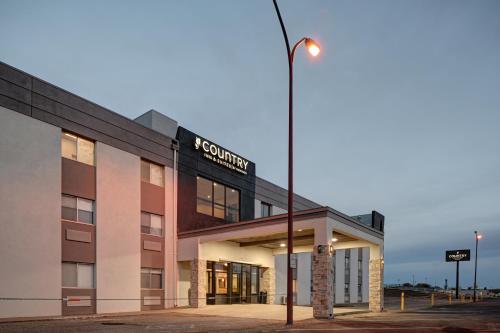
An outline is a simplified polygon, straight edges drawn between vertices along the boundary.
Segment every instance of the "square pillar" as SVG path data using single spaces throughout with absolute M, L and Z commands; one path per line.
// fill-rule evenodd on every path
M 189 303 L 191 307 L 197 308 L 206 306 L 206 283 L 207 275 L 206 270 L 207 264 L 206 260 L 194 259 L 191 263 L 191 278 L 190 282 Z
M 315 245 L 313 249 L 312 258 L 312 294 L 313 316 L 318 319 L 333 319 L 334 292 L 334 287 L 333 282 L 334 274 L 332 256 L 328 245 Z
M 275 298 L 275 269 L 273 268 L 264 268 L 263 277 L 262 275 L 261 284 L 261 290 L 266 291 L 267 293 L 267 300 L 266 304 L 274 304 Z
M 384 279 L 383 275 L 384 269 L 384 261 L 382 253 L 382 248 L 373 246 L 370 249 L 369 274 L 369 310 L 373 312 L 380 312 L 384 310 L 384 290 L 383 283 Z
M 383 265 L 384 267 L 383 259 L 371 259 L 369 265 L 369 310 L 373 312 L 379 312 L 383 311 L 384 305 L 383 275 Z

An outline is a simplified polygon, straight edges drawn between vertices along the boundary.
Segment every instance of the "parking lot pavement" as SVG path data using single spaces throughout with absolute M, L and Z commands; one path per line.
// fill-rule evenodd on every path
M 122 332 L 126 333 L 139 332 L 165 333 L 170 332 L 339 332 L 403 332 L 407 333 L 420 332 L 444 332 L 448 333 L 491 332 L 500 332 L 500 300 L 475 303 L 459 304 L 448 306 L 441 305 L 436 307 L 404 312 L 389 311 L 384 313 L 375 313 L 361 314 L 339 317 L 333 320 L 319 320 L 309 319 L 297 322 L 291 327 L 284 326 L 284 321 L 249 318 L 243 318 L 219 316 L 195 315 L 171 312 L 152 314 L 105 318 L 81 319 L 69 319 L 7 323 L 0 323 L 0 332 L 19 333 L 33 332 L 42 333 L 56 332 L 73 333 L 90 332 L 109 333 Z
M 353 330 L 357 330 L 361 332 L 403 332 L 407 333 L 420 332 L 446 332 L 450 333 L 487 332 L 500 332 L 500 300 L 491 300 L 476 303 L 472 303 L 448 305 L 442 305 L 403 312 L 398 312 L 392 311 L 379 314 L 374 313 L 348 316 L 335 318 L 335 326 L 323 321 L 300 322 L 291 329 L 280 329 L 277 331 L 286 332 L 298 332 L 302 331 L 319 332 L 353 332 Z

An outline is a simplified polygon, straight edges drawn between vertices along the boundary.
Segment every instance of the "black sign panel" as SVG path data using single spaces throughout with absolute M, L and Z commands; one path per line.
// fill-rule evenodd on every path
M 461 250 L 456 250 L 446 251 L 446 261 L 448 262 L 461 261 L 470 261 L 470 249 L 465 249 Z

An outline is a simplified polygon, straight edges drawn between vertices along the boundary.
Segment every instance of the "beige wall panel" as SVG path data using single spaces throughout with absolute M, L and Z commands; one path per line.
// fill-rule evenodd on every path
M 240 247 L 238 243 L 226 241 L 221 242 L 212 242 L 200 244 L 200 249 L 199 258 L 204 260 L 217 261 L 221 260 L 228 261 L 254 264 L 274 268 L 274 259 L 272 250 L 258 246 Z
M 59 299 L 61 295 L 61 228 L 60 224 L 61 180 L 60 129 L 13 111 L 0 107 L 0 264 L 0 297 L 33 298 L 50 298 Z M 0 301 L 0 317 L 48 316 L 61 314 L 61 302 L 57 300 L 33 301 Z
M 97 298 L 118 299 L 137 299 L 135 300 L 121 300 L 97 301 L 97 313 L 104 313 L 140 310 L 140 269 L 141 265 L 140 240 L 140 192 L 140 161 L 139 157 L 98 142 L 96 146 L 96 177 L 97 181 L 96 222 L 97 257 L 96 264 L 96 276 Z
M 172 307 L 176 304 L 177 292 L 177 278 L 177 260 L 176 255 L 177 245 L 176 241 L 177 237 L 176 221 L 177 217 L 177 171 L 172 168 L 165 167 L 165 211 L 164 218 L 165 252 L 164 277 L 165 307 Z

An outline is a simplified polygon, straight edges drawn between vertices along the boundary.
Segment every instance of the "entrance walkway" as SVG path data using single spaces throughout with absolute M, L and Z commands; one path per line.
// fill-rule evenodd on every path
M 243 318 L 248 318 L 274 320 L 286 320 L 286 306 L 282 305 L 254 304 L 235 304 L 231 305 L 207 305 L 206 307 L 198 308 L 186 308 L 173 310 L 171 311 L 191 315 L 204 315 L 219 316 Z M 298 321 L 313 318 L 313 308 L 306 306 L 294 306 L 294 320 Z M 368 311 L 368 308 L 338 307 L 334 307 L 334 316 L 355 313 L 362 313 Z

